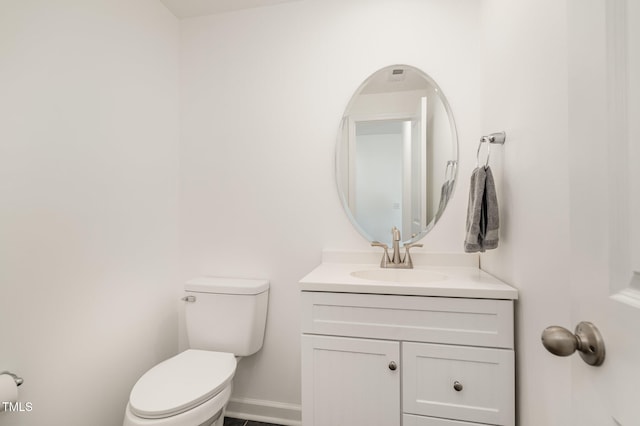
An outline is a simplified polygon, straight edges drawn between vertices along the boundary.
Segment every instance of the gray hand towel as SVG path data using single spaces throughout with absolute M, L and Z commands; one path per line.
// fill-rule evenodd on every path
M 485 168 L 486 175 L 484 203 L 485 218 L 485 230 L 482 244 L 484 249 L 493 249 L 497 248 L 499 239 L 499 211 L 495 184 L 490 167 Z
M 498 245 L 499 213 L 495 184 L 490 167 L 479 167 L 474 170 L 471 177 L 466 233 L 464 247 L 465 252 L 483 252 L 488 249 L 495 249 Z
M 435 216 L 436 222 L 440 218 L 449 200 L 451 193 L 452 181 L 446 181 L 441 188 L 441 194 L 438 209 Z
M 466 228 L 464 247 L 465 252 L 473 252 L 484 251 L 482 247 L 482 240 L 483 234 L 481 229 L 482 223 L 482 215 L 484 195 L 485 191 L 486 173 L 484 167 L 477 167 L 472 173 L 471 177 Z

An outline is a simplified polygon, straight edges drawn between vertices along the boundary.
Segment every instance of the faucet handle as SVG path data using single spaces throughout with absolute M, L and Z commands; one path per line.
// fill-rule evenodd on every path
M 423 244 L 419 243 L 412 243 L 408 244 L 404 244 L 405 252 L 404 258 L 403 260 L 403 264 L 407 266 L 407 268 L 413 268 L 413 263 L 410 254 L 409 250 L 414 247 L 423 247 Z
M 380 241 L 371 241 L 371 246 L 375 247 L 379 247 L 383 248 L 384 251 L 382 259 L 380 264 L 381 268 L 386 268 L 388 263 L 390 262 L 390 258 L 388 252 L 388 248 L 389 248 L 387 244 L 379 242 Z
M 423 247 L 423 244 L 421 243 L 411 243 L 409 244 L 404 244 L 404 248 L 408 251 L 410 248 L 417 247 Z

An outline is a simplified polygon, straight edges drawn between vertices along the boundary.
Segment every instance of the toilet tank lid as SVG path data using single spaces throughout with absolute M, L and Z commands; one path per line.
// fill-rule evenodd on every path
M 243 294 L 250 295 L 263 293 L 269 289 L 269 281 L 265 279 L 250 279 L 221 277 L 206 276 L 196 278 L 188 281 L 184 287 L 185 291 L 208 293 L 227 294 Z

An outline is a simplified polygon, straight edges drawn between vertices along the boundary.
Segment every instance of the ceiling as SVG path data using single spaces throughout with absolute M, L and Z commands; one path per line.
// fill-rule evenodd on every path
M 177 18 L 184 18 L 214 14 L 227 12 L 235 10 L 260 7 L 294 1 L 298 0 L 160 0 Z

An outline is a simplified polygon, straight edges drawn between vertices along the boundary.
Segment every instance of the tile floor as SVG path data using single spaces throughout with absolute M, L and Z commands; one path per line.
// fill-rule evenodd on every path
M 224 421 L 224 426 L 282 426 L 269 423 L 259 422 L 239 419 L 231 418 L 226 417 Z

